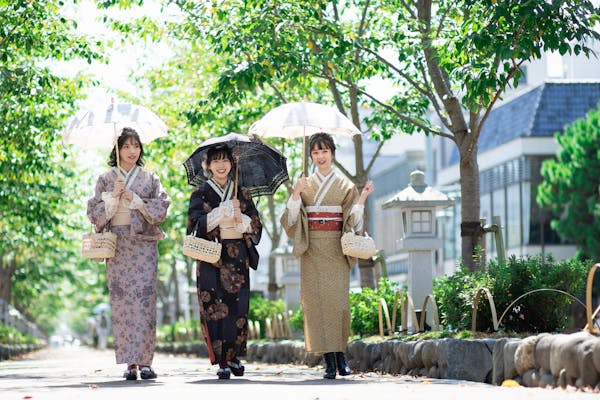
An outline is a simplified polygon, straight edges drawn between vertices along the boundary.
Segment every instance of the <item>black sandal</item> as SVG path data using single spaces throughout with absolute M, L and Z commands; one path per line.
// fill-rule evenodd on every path
M 153 369 L 149 366 L 142 366 L 140 371 L 140 375 L 141 379 L 156 379 L 157 377 L 157 375 Z
M 127 370 L 123 375 L 126 380 L 137 380 L 138 376 L 137 372 L 137 365 L 133 364 L 128 366 Z
M 229 361 L 228 364 L 229 367 L 234 376 L 243 376 L 244 374 L 245 368 L 239 360 L 235 360 L 237 361 Z
M 228 367 L 220 367 L 217 372 L 218 379 L 230 379 L 231 371 L 232 370 Z

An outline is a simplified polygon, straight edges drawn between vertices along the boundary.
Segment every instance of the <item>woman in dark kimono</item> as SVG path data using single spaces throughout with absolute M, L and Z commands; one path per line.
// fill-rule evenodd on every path
M 197 266 L 197 283 L 200 314 L 211 363 L 220 365 L 217 374 L 220 379 L 229 379 L 232 372 L 236 376 L 243 376 L 244 368 L 238 358 L 246 355 L 250 285 L 249 278 L 249 268 L 257 269 L 258 255 L 255 246 L 259 243 L 262 227 L 259 216 L 248 190 L 242 187 L 234 194 L 234 183 L 228 176 L 235 167 L 233 156 L 226 146 L 211 148 L 207 153 L 205 172 L 209 179 L 191 195 L 188 216 L 188 234 L 196 230 L 196 236 L 211 240 L 217 239 L 222 245 L 221 258 L 214 264 L 198 261 Z
M 117 364 L 127 363 L 127 370 L 123 376 L 128 380 L 137 380 L 139 374 L 142 379 L 153 379 L 158 377 L 151 366 L 156 342 L 156 294 L 158 251 L 157 242 L 165 236 L 159 225 L 166 217 L 170 203 L 170 199 L 156 174 L 142 168 L 144 164 L 144 152 L 138 133 L 130 128 L 124 128 L 118 139 L 118 156 L 113 148 L 108 165 L 112 167 L 98 178 L 94 194 L 88 201 L 87 215 L 99 233 L 107 227 L 118 236 L 115 257 L 106 260 L 107 280 L 110 297 L 112 326 L 114 334 L 114 347 Z

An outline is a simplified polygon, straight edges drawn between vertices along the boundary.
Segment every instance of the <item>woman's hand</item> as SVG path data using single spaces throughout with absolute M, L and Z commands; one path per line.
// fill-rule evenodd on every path
M 238 199 L 232 199 L 233 209 L 233 213 L 234 221 L 237 223 L 241 223 L 242 221 L 241 211 L 240 207 L 240 203 Z
M 363 188 L 359 199 L 358 204 L 363 204 L 365 203 L 367 198 L 374 190 L 374 186 L 372 181 L 368 181 Z
M 116 180 L 114 184 L 112 195 L 115 198 L 120 198 L 122 194 L 123 194 L 125 190 L 125 186 L 122 178 L 119 176 Z
M 125 190 L 122 195 L 121 197 L 123 200 L 130 201 L 130 203 L 133 199 L 133 192 L 130 190 Z
M 305 190 L 308 184 L 308 180 L 307 178 L 303 176 L 294 184 L 292 188 L 293 192 L 292 196 L 294 200 L 297 200 L 302 192 Z

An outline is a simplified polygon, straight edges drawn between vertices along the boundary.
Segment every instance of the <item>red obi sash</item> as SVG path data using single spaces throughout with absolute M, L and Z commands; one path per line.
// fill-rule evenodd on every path
M 343 226 L 342 217 L 342 213 L 334 212 L 307 212 L 308 220 L 308 224 L 309 230 L 318 231 L 341 231 Z

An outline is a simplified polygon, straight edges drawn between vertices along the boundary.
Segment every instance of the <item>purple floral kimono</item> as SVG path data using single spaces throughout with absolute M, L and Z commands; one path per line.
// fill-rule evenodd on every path
M 101 175 L 98 179 L 93 197 L 88 200 L 88 216 L 99 232 L 106 227 L 118 236 L 115 256 L 106 261 L 108 287 L 110 296 L 112 325 L 115 339 L 115 352 L 117 364 L 125 363 L 129 364 L 148 365 L 152 364 L 156 339 L 156 288 L 158 255 L 157 240 L 164 238 L 164 234 L 158 225 L 166 218 L 170 200 L 163 188 L 157 175 L 151 172 L 140 169 L 131 180 L 128 188 L 136 194 L 143 203 L 143 213 L 137 209 L 130 209 L 131 225 L 110 226 L 110 207 L 104 199 L 112 191 L 117 174 L 116 168 Z

